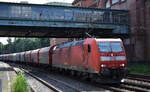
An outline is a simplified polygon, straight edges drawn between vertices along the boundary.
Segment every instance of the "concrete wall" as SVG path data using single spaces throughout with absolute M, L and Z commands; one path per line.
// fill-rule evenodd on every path
M 130 37 L 131 43 L 130 42 L 131 46 L 132 47 L 128 46 L 131 48 L 134 48 L 130 50 L 132 51 L 128 51 L 128 55 L 131 60 L 136 61 L 145 61 L 145 49 L 144 51 L 145 43 L 145 34 L 144 32 L 146 31 L 142 30 L 142 28 L 144 25 L 143 20 L 144 20 L 143 16 L 144 18 L 144 12 L 143 14 L 144 10 L 143 12 L 144 6 L 143 8 L 144 3 L 143 0 L 127 0 L 126 2 L 118 3 L 119 4 L 115 4 L 110 8 L 113 9 L 126 9 L 130 11 L 130 18 L 131 28 L 130 26 L 131 34 L 131 39 Z
M 145 6 L 146 7 L 145 12 L 145 21 L 146 19 L 145 23 L 146 37 L 146 41 L 147 47 L 146 45 L 147 49 L 146 48 L 147 53 L 146 51 L 147 57 L 146 57 L 149 61 L 150 59 L 150 0 L 147 0 Z

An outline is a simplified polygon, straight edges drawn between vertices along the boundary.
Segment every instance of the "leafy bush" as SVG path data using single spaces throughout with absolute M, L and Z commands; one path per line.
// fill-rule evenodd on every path
M 150 75 L 150 65 L 138 64 L 133 65 L 129 66 L 130 73 L 137 74 L 143 74 Z
M 28 91 L 28 86 L 27 81 L 23 73 L 19 73 L 16 77 L 16 79 L 14 81 L 12 88 L 13 92 L 28 92 L 29 90 Z

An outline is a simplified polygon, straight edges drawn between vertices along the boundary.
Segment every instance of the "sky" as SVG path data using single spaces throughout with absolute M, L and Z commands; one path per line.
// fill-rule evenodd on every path
M 48 2 L 64 2 L 71 3 L 75 0 L 0 0 L 0 2 L 14 2 L 19 3 L 21 1 L 28 1 L 28 3 L 39 4 L 44 4 Z M 9 38 L 5 37 L 0 37 L 0 42 L 4 43 L 2 44 L 7 44 L 7 39 Z
M 2 44 L 7 44 L 7 39 L 9 38 L 5 37 L 0 37 L 0 42 L 4 43 Z
M 0 0 L 0 2 L 15 2 L 19 3 L 21 1 L 28 1 L 30 3 L 39 4 L 43 4 L 49 2 L 66 2 L 71 3 L 75 0 Z

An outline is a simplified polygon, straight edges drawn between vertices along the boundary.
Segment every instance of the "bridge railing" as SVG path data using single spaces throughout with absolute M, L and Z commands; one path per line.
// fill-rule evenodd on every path
M 61 6 L 43 5 L 30 4 L 4 3 L 1 2 L 0 5 L 0 20 L 7 20 L 12 21 L 10 20 L 21 21 L 32 21 L 49 22 L 65 22 L 63 23 L 71 22 L 80 23 L 84 23 L 95 24 L 93 23 L 99 24 L 103 23 L 104 24 L 117 24 L 128 25 L 129 23 L 128 18 L 129 20 L 128 11 L 122 10 L 117 10 L 99 9 L 85 8 L 73 7 Z

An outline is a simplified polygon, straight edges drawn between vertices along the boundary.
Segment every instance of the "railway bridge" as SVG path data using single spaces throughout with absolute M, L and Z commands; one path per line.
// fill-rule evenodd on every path
M 91 35 L 96 37 L 111 36 L 116 36 L 127 37 L 129 34 L 129 30 L 128 11 L 124 10 L 116 10 L 104 9 L 84 8 L 78 7 L 62 6 L 46 5 L 32 4 L 12 3 L 8 3 L 0 2 L 0 36 L 3 37 L 32 37 L 84 37 L 88 35 Z

